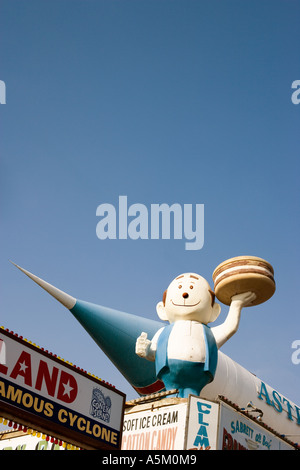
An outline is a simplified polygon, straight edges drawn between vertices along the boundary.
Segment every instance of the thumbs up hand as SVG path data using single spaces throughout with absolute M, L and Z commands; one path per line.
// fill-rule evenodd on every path
M 135 350 L 136 354 L 140 357 L 145 358 L 148 356 L 151 343 L 152 342 L 148 339 L 147 338 L 147 333 L 143 332 L 142 332 L 140 336 L 137 338 Z

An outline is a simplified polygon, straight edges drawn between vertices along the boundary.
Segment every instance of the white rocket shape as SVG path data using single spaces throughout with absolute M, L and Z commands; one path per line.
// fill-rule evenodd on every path
M 62 291 L 50 284 L 43 280 L 26 270 L 14 263 L 15 262 L 9 261 L 36 283 L 45 290 L 57 300 L 64 306 L 70 310 L 74 307 L 76 303 L 76 299 L 68 294 Z

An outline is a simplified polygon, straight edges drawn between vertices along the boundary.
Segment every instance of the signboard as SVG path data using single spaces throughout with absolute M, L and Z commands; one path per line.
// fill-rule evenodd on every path
M 218 425 L 219 405 L 216 403 L 210 402 L 195 396 L 189 395 L 189 417 L 187 425 L 187 433 L 185 449 L 190 450 L 213 450 L 217 449 L 217 437 Z
M 216 402 L 209 401 L 197 396 L 190 395 L 188 399 L 174 397 L 141 405 L 134 406 L 125 413 L 123 429 L 122 450 L 129 450 L 263 450 L 291 450 L 296 448 L 292 444 L 270 431 L 262 424 L 240 412 L 221 398 Z
M 176 398 L 172 399 L 162 400 L 156 403 L 155 402 L 142 409 L 142 406 L 133 408 L 129 413 L 125 414 L 123 428 L 122 450 L 185 450 L 216 449 L 217 441 L 218 414 L 219 406 L 218 404 L 190 395 L 189 400 Z
M 186 400 L 182 403 L 174 404 L 170 404 L 171 400 L 163 400 L 159 403 L 151 405 L 147 409 L 127 413 L 124 417 L 122 445 L 122 450 L 180 450 L 184 449 L 185 426 L 187 414 L 187 405 Z M 169 403 L 169 406 L 161 406 L 165 403 Z
M 231 407 L 224 403 L 220 403 L 220 421 L 219 428 L 218 449 L 223 450 L 290 450 L 294 448 L 286 442 L 264 428 L 255 421 L 246 417 L 244 414 L 238 412 Z
M 93 377 L 4 330 L 0 329 L 1 358 L 0 365 L 0 415 L 25 425 L 73 443 L 87 449 L 119 449 L 121 444 L 122 425 L 125 400 L 125 395 L 100 380 Z

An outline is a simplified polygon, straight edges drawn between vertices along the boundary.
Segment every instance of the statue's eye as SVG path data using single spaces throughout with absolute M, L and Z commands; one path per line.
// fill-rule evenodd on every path
M 179 285 L 178 288 L 181 289 L 182 287 L 182 285 Z
M 190 285 L 190 289 L 193 289 L 193 285 Z

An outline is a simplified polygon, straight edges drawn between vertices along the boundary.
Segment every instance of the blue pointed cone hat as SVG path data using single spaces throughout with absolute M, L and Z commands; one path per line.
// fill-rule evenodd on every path
M 75 305 L 70 311 L 76 318 L 108 357 L 138 393 L 143 395 L 157 392 L 164 389 L 164 384 L 157 379 L 156 375 L 154 362 L 146 361 L 135 354 L 135 342 L 142 332 L 146 332 L 148 337 L 152 338 L 157 331 L 164 325 L 160 322 L 147 319 L 87 302 L 77 300 Z
M 158 392 L 164 389 L 164 384 L 156 376 L 154 362 L 146 361 L 136 355 L 135 350 L 136 341 L 142 332 L 146 332 L 149 338 L 152 338 L 159 329 L 165 325 L 161 322 L 155 321 L 95 304 L 80 300 L 73 297 L 34 275 L 28 271 L 13 263 L 19 269 L 30 278 L 66 307 L 80 323 L 106 355 L 137 392 L 142 395 Z

